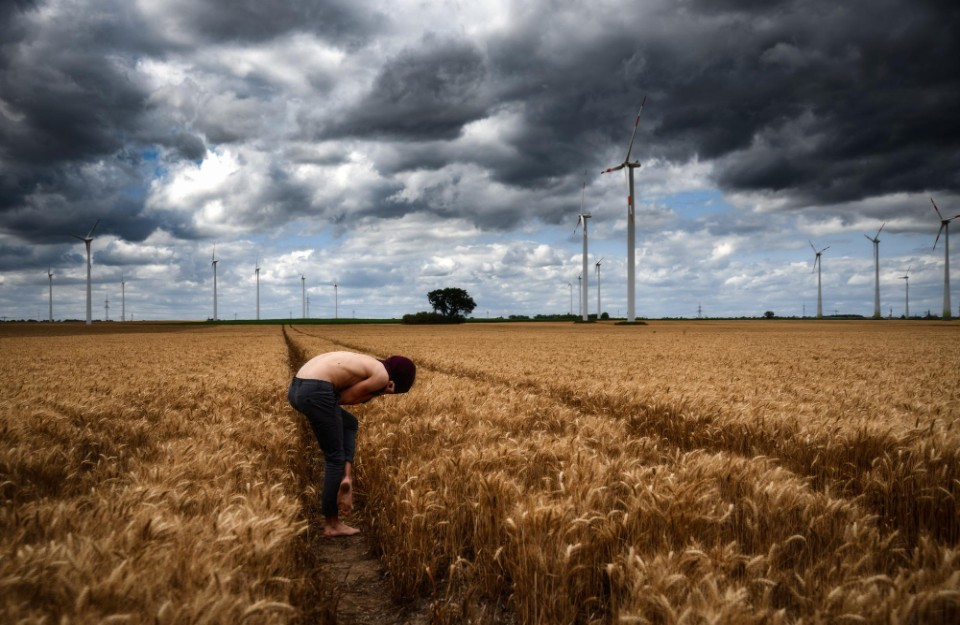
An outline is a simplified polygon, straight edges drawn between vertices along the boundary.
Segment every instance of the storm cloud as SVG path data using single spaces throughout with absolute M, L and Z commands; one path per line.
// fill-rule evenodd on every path
M 764 227 L 751 214 L 781 213 L 812 223 L 859 224 L 900 215 L 930 195 L 952 199 L 960 193 L 960 8 L 951 2 L 784 0 L 774 2 L 687 0 L 435 4 L 292 0 L 274 3 L 218 0 L 40 0 L 5 3 L 0 9 L 0 225 L 3 272 L 14 273 L 71 257 L 71 233 L 85 232 L 96 219 L 115 245 L 103 263 L 153 256 L 175 264 L 174 246 L 329 232 L 334 238 L 355 237 L 373 218 L 389 223 L 455 223 L 486 240 L 567 222 L 579 207 L 581 184 L 589 185 L 600 237 L 622 230 L 624 184 L 598 172 L 623 160 L 639 103 L 647 99 L 632 156 L 643 163 L 640 213 L 649 215 L 648 226 L 723 236 L 753 236 Z M 683 218 L 663 205 L 678 193 L 706 191 L 724 198 L 734 218 Z M 918 217 L 889 226 L 900 233 L 926 231 Z M 375 269 L 361 267 L 346 275 L 376 275 Z M 145 256 L 125 245 L 142 245 Z

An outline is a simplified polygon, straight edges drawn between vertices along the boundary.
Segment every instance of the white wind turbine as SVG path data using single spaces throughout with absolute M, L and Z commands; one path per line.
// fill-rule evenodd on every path
M 260 274 L 259 257 L 255 264 L 256 286 L 256 319 L 260 321 Z
M 48 267 L 49 294 L 49 310 L 48 319 L 51 323 L 53 321 L 52 308 L 52 276 L 53 278 L 52 269 Z
M 305 285 L 305 275 L 301 273 L 302 291 L 302 314 L 301 318 L 306 320 L 306 308 Z
M 124 322 L 126 321 L 125 316 L 125 282 L 124 277 L 122 272 L 121 274 L 122 301 L 121 314 L 121 321 Z
M 338 284 L 336 280 L 335 279 L 333 286 L 334 286 L 335 296 L 335 319 L 338 319 Z
M 831 246 L 828 246 L 818 251 L 811 241 L 810 244 L 815 254 L 814 269 L 818 275 L 818 288 L 817 311 L 817 318 L 822 320 L 822 309 L 821 268 L 822 270 L 821 254 Z
M 875 286 L 874 309 L 873 318 L 877 319 L 881 318 L 880 305 L 879 266 L 879 235 L 885 225 L 885 221 L 872 239 L 869 235 L 864 235 L 873 245 L 873 252 L 875 264 Z
M 904 276 L 899 277 L 905 280 L 905 318 L 908 319 L 910 318 L 909 309 L 909 272 L 910 268 L 909 267 Z
M 627 322 L 632 324 L 635 320 L 635 208 L 634 185 L 634 169 L 641 167 L 640 162 L 630 162 L 631 153 L 645 100 L 645 95 L 636 117 L 632 135 L 624 161 L 619 165 L 605 169 L 600 173 L 609 173 L 626 168 L 628 181 L 628 195 L 627 200 L 628 210 L 627 229 L 628 227 L 627 248 L 627 297 L 628 301 Z
M 934 250 L 942 232 L 944 234 L 945 242 L 945 258 L 944 281 L 944 292 L 943 319 L 948 320 L 952 318 L 949 277 L 949 222 L 960 217 L 960 213 L 949 219 L 944 219 L 932 197 L 931 201 L 941 221 L 941 226 L 933 247 Z
M 91 243 L 93 239 L 92 235 L 99 222 L 99 218 L 85 237 L 73 234 L 71 236 L 80 240 L 84 241 L 86 250 L 87 261 L 86 265 L 87 271 L 86 296 L 86 325 L 92 324 L 92 298 L 91 275 Z
M 582 321 L 588 321 L 588 234 L 587 220 L 592 217 L 590 213 L 585 213 L 583 209 L 583 198 L 585 191 L 585 183 L 583 183 L 582 188 L 581 208 L 576 226 L 574 232 L 575 233 L 582 223 L 583 229 L 582 273 L 581 274 L 583 280 L 581 289 Z
M 215 244 L 213 247 L 212 259 L 213 275 L 213 321 L 218 321 L 217 304 L 217 263 L 219 262 L 215 257 Z
M 600 274 L 600 270 L 601 264 L 604 259 L 602 258 L 596 262 L 595 266 L 596 270 L 597 286 L 597 320 L 599 321 L 601 313 L 601 293 Z
M 578 277 L 578 313 L 582 315 L 583 309 L 583 287 L 582 280 L 583 272 Z

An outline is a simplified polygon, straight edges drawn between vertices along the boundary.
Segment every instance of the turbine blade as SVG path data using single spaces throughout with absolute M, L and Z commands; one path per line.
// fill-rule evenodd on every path
M 821 253 L 831 248 L 828 246 L 819 251 Z
M 625 163 L 622 163 L 622 164 L 612 167 L 606 169 L 601 171 L 601 174 L 614 172 L 622 169 L 625 167 Z
M 90 230 L 86 238 L 92 238 L 92 235 L 95 229 L 99 223 L 100 219 L 97 219 L 94 225 Z
M 939 230 L 932 249 L 936 249 L 936 246 L 939 240 L 941 234 L 946 227 L 945 223 L 941 222 L 941 226 Z
M 812 241 L 808 241 L 811 247 L 815 253 L 815 254 L 819 254 L 818 253 Z
M 942 215 L 934 201 L 932 197 L 930 199 L 933 206 L 938 215 L 942 222 L 943 218 Z
M 885 222 L 883 222 L 875 237 L 876 238 L 878 237 L 880 233 L 883 229 L 885 225 Z
M 864 236 L 870 241 L 873 242 L 877 242 L 874 239 L 865 234 Z
M 84 237 L 74 234 L 71 233 L 70 236 L 71 236 L 78 239 L 78 240 L 85 241 L 87 240 Z
M 636 117 L 634 126 L 633 131 L 624 163 L 630 162 L 629 160 L 637 131 L 646 97 L 644 96 L 639 110 Z

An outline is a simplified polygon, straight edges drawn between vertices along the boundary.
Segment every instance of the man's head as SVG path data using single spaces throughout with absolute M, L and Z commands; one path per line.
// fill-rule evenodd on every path
M 409 359 L 402 356 L 395 355 L 380 361 L 384 366 L 388 374 L 389 378 L 394 384 L 396 393 L 406 393 L 412 386 L 414 382 L 416 374 L 416 368 L 413 362 Z

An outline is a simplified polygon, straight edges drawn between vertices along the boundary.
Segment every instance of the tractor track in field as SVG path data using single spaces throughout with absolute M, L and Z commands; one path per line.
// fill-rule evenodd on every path
M 391 600 L 391 590 L 381 563 L 367 538 L 362 501 L 357 501 L 350 522 L 364 530 L 353 537 L 324 538 L 322 534 L 323 522 L 319 499 L 322 482 L 323 459 L 313 434 L 302 416 L 291 408 L 291 413 L 297 418 L 300 440 L 304 452 L 296 472 L 300 479 L 301 504 L 310 529 L 302 536 L 300 548 L 301 565 L 308 576 L 298 603 L 305 625 L 425 625 L 428 621 L 425 609 L 399 605 Z M 287 326 L 282 326 L 282 333 L 287 346 L 291 378 L 309 357 L 287 333 Z
M 960 457 L 927 458 L 923 452 L 913 449 L 911 438 L 898 438 L 890 434 L 875 434 L 864 431 L 853 437 L 836 441 L 829 438 L 812 443 L 803 439 L 801 433 L 766 427 L 764 423 L 744 423 L 736 428 L 722 426 L 719 412 L 691 414 L 685 406 L 659 402 L 625 404 L 605 395 L 577 396 L 567 393 L 558 393 L 531 381 L 514 379 L 466 368 L 453 370 L 419 357 L 416 365 L 429 371 L 532 393 L 582 412 L 611 416 L 628 421 L 631 431 L 638 436 L 654 436 L 683 451 L 702 449 L 728 453 L 742 457 L 766 456 L 794 474 L 809 479 L 812 490 L 833 496 L 860 500 L 861 505 L 877 516 L 880 529 L 885 533 L 896 532 L 903 547 L 910 549 L 926 533 L 950 545 L 960 544 Z M 941 496 L 929 495 L 922 505 L 927 513 L 916 517 L 899 517 L 897 508 L 889 504 L 899 498 L 916 497 L 913 481 L 901 479 L 896 465 L 884 464 L 891 457 L 897 457 L 898 452 L 908 457 L 909 461 L 922 464 L 928 474 L 946 473 L 943 482 L 952 486 L 952 491 Z M 366 351 L 365 347 L 325 336 L 312 334 L 293 328 L 297 333 L 327 341 L 344 349 Z M 880 492 L 873 487 L 877 484 L 886 484 L 893 492 Z M 826 455 L 839 460 L 835 463 L 823 462 Z M 944 518 L 957 520 L 952 523 L 941 523 Z

